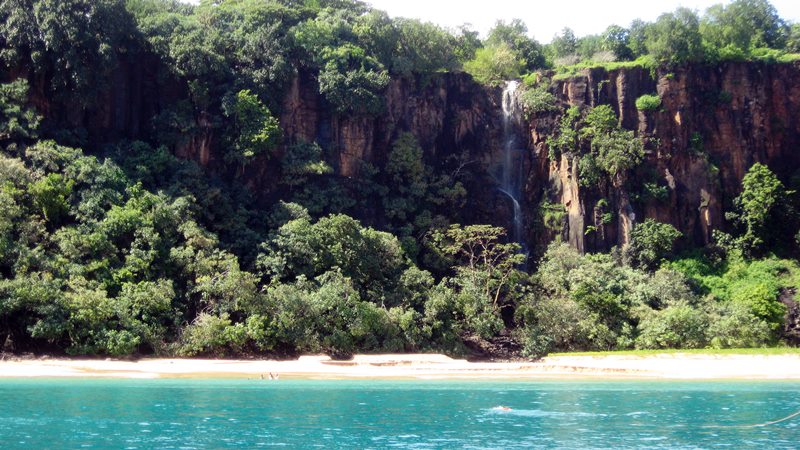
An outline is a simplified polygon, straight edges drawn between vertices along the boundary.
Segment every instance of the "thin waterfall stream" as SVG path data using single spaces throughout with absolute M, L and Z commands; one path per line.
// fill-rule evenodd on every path
M 509 197 L 513 205 L 513 239 L 522 246 L 523 252 L 527 253 L 524 237 L 524 218 L 520 204 L 524 179 L 524 149 L 520 146 L 518 136 L 518 127 L 521 122 L 521 111 L 517 98 L 518 81 L 506 81 L 502 96 L 503 149 L 502 171 L 501 171 L 499 191 Z

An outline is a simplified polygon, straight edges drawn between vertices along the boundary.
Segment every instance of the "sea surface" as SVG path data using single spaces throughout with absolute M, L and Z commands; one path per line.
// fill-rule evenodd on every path
M 800 382 L 560 382 L 377 381 L 245 380 L 149 380 L 17 379 L 0 381 L 0 448 L 60 449 L 64 448 L 171 449 L 288 447 L 292 448 L 467 448 L 471 449 L 548 448 L 725 448 L 794 449 L 800 447 L 800 416 L 766 426 L 752 426 L 784 418 L 800 410 Z

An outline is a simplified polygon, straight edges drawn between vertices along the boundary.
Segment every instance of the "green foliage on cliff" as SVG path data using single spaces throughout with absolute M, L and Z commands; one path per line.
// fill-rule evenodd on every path
M 659 96 L 655 95 L 645 94 L 636 99 L 636 108 L 640 111 L 655 111 L 659 109 L 661 105 L 661 100 Z
M 552 160 L 563 154 L 567 154 L 571 157 L 578 157 L 579 183 L 585 186 L 598 186 L 604 178 L 618 184 L 623 181 L 627 172 L 637 167 L 644 159 L 644 141 L 632 131 L 620 129 L 616 115 L 610 105 L 599 105 L 590 109 L 583 115 L 580 109 L 574 106 L 566 110 L 561 119 L 557 135 L 548 141 L 549 156 Z
M 542 82 L 535 86 L 526 88 L 520 95 L 519 100 L 523 107 L 526 115 L 529 117 L 536 114 L 554 111 L 558 111 L 558 105 L 556 97 L 548 89 L 550 84 L 546 82 Z
M 722 232 L 717 232 L 716 236 L 719 244 L 740 250 L 748 254 L 758 254 L 763 253 L 765 249 L 787 244 L 777 239 L 785 233 L 793 230 L 786 230 L 787 221 L 791 222 L 795 213 L 789 201 L 789 197 L 793 192 L 787 191 L 783 184 L 768 167 L 757 162 L 748 171 L 742 181 L 742 192 L 734 201 L 734 210 L 726 213 L 726 219 L 730 220 L 740 232 L 739 236 L 734 237 Z
M 18 79 L 10 83 L 0 84 L 0 105 L 4 108 L 0 112 L 2 119 L 0 123 L 0 142 L 5 142 L 12 140 L 36 138 L 37 129 L 42 118 L 31 108 L 27 107 L 27 99 L 29 88 L 27 81 L 22 79 Z
M 235 137 L 231 139 L 231 150 L 226 156 L 235 161 L 246 162 L 255 157 L 269 152 L 278 145 L 281 134 L 279 123 L 257 97 L 248 90 L 242 90 L 232 98 L 223 102 L 223 112 L 232 122 L 232 132 Z
M 631 240 L 626 249 L 626 255 L 629 259 L 629 264 L 636 266 L 640 266 L 651 269 L 657 266 L 662 258 L 668 258 L 672 253 L 675 241 L 683 235 L 670 224 L 660 223 L 648 218 L 642 222 L 635 225 L 631 233 Z

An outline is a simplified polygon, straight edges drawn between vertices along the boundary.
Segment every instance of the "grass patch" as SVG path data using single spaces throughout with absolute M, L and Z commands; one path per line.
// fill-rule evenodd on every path
M 789 63 L 793 62 L 800 61 L 800 53 L 788 53 L 778 57 L 778 62 L 783 63 Z
M 617 355 L 645 357 L 666 354 L 672 355 L 683 354 L 718 355 L 784 355 L 788 354 L 793 355 L 800 355 L 800 348 L 794 347 L 769 347 L 765 348 L 713 349 L 714 348 L 701 349 L 671 349 L 649 350 L 632 350 L 610 351 L 586 352 L 565 352 L 551 353 L 546 356 L 613 356 Z
M 568 79 L 579 75 L 583 71 L 590 69 L 602 68 L 608 71 L 630 68 L 637 68 L 650 69 L 651 77 L 655 78 L 658 65 L 656 61 L 649 55 L 645 55 L 633 61 L 607 62 L 583 61 L 573 65 L 555 67 L 555 73 L 552 78 L 555 81 Z M 784 53 L 778 50 L 763 49 L 762 51 L 757 51 L 750 55 L 746 55 L 741 58 L 720 58 L 717 62 L 726 62 L 730 61 L 747 62 L 784 63 L 791 63 L 800 61 L 800 53 Z
M 655 77 L 655 71 L 657 64 L 655 60 L 649 56 L 642 56 L 633 61 L 607 62 L 584 61 L 570 66 L 561 66 L 556 68 L 556 73 L 553 77 L 554 80 L 567 79 L 577 75 L 582 71 L 589 69 L 602 68 L 608 71 L 629 68 L 641 68 L 650 70 L 651 76 Z

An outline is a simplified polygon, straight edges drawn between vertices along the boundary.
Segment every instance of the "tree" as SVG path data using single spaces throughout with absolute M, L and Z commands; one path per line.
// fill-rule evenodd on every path
M 578 41 L 572 29 L 567 27 L 560 32 L 561 33 L 555 35 L 550 45 L 556 58 L 563 58 L 577 53 L 578 47 Z
M 0 84 L 0 142 L 11 140 L 28 139 L 36 137 L 36 133 L 41 117 L 31 108 L 27 106 L 29 85 L 25 79 L 19 79 L 9 83 Z
M 612 52 L 604 51 L 602 37 L 598 35 L 588 35 L 582 37 L 577 40 L 577 47 L 576 54 L 583 60 L 590 60 L 602 62 L 610 62 L 615 60 L 615 57 Z
M 502 43 L 496 46 L 488 46 L 477 50 L 474 59 L 464 64 L 464 70 L 471 75 L 478 81 L 483 84 L 497 86 L 508 80 L 518 78 L 524 69 L 525 65 L 525 60 L 520 60 L 517 56 L 506 43 Z
M 319 79 L 320 91 L 336 110 L 340 113 L 350 113 L 366 115 L 374 115 L 380 113 L 384 107 L 382 93 L 389 83 L 388 72 L 373 58 L 367 55 L 363 49 L 348 43 L 336 48 L 326 50 L 324 54 L 327 61 L 320 72 Z
M 0 59 L 6 67 L 28 67 L 36 74 L 47 75 L 49 93 L 56 99 L 68 99 L 72 105 L 88 106 L 99 89 L 107 85 L 108 75 L 116 65 L 118 51 L 132 53 L 138 48 L 135 40 L 130 38 L 136 34 L 134 25 L 121 0 L 25 0 L 0 2 Z
M 766 47 L 776 49 L 781 49 L 785 47 L 789 30 L 785 22 L 779 17 L 775 8 L 766 0 L 735 0 L 726 6 L 720 5 L 714 5 L 707 10 L 701 25 L 701 30 L 704 41 L 714 50 L 718 51 L 723 50 L 730 53 L 733 49 L 747 55 L 753 48 Z
M 457 69 L 460 65 L 454 51 L 454 40 L 452 35 L 434 24 L 411 19 L 397 19 L 395 23 L 398 31 L 397 49 L 395 53 L 392 65 L 392 71 L 406 76 L 416 73 L 428 74 L 439 71 L 449 71 Z
M 669 224 L 656 222 L 655 220 L 648 218 L 643 222 L 637 223 L 631 232 L 630 242 L 625 251 L 626 257 L 632 266 L 638 266 L 643 268 L 653 270 L 661 260 L 669 257 L 673 249 L 675 242 L 682 234 Z
M 631 339 L 633 334 L 631 308 L 635 299 L 631 287 L 645 282 L 646 276 L 619 265 L 607 254 L 580 255 L 577 251 L 562 243 L 552 243 L 542 259 L 534 279 L 539 297 L 530 299 L 535 304 L 548 305 L 541 313 L 533 312 L 526 324 L 540 330 L 571 349 L 600 349 L 625 348 L 632 345 Z M 578 321 L 572 327 L 571 338 L 554 338 L 560 334 L 554 327 L 560 327 L 566 316 Z M 561 306 L 549 304 L 548 297 L 554 302 L 568 302 L 573 304 Z M 549 318 L 544 316 L 550 312 L 558 314 L 560 318 Z
M 470 280 L 472 285 L 480 288 L 484 296 L 490 300 L 495 307 L 499 306 L 500 296 L 504 289 L 509 287 L 508 283 L 517 272 L 517 267 L 525 261 L 525 255 L 520 253 L 521 247 L 516 243 L 504 243 L 500 241 L 505 235 L 505 229 L 486 225 L 472 225 L 464 227 L 457 225 L 452 225 L 448 230 L 435 232 L 434 240 L 441 252 L 454 258 L 458 263 L 454 267 L 456 271 Z
M 756 252 L 764 249 L 765 245 L 773 242 L 776 236 L 773 230 L 783 225 L 776 215 L 789 210 L 785 206 L 788 193 L 782 183 L 766 165 L 756 163 L 748 170 L 742 181 L 742 193 L 734 200 L 735 212 L 726 213 L 726 218 L 732 221 L 739 229 L 742 234 L 735 239 L 735 244 L 748 253 Z
M 786 47 L 787 51 L 794 53 L 800 53 L 800 23 L 793 23 L 790 29 L 789 36 L 787 39 L 787 43 Z
M 474 30 L 467 24 L 459 26 L 457 35 L 455 37 L 455 45 L 454 52 L 459 62 L 463 64 L 465 62 L 473 59 L 477 50 L 482 47 L 482 43 L 479 37 L 479 32 Z
M 629 30 L 617 25 L 611 25 L 601 34 L 602 44 L 602 48 L 613 53 L 617 60 L 624 61 L 633 59 L 634 53 L 630 47 L 630 32 Z
M 545 67 L 545 59 L 542 46 L 535 40 L 527 36 L 528 30 L 526 25 L 520 19 L 515 19 L 508 23 L 501 21 L 497 21 L 494 26 L 489 32 L 485 44 L 488 47 L 497 47 L 505 45 L 509 48 L 516 58 L 524 66 L 522 70 L 533 71 L 533 70 Z
M 376 303 L 393 306 L 403 301 L 395 296 L 402 275 L 411 265 L 397 238 L 387 233 L 364 227 L 353 218 L 343 215 L 331 215 L 313 223 L 305 218 L 295 219 L 280 227 L 272 238 L 262 245 L 262 251 L 257 260 L 264 277 L 270 277 L 277 281 L 290 281 L 302 276 L 308 279 L 313 279 L 336 268 L 346 277 L 350 279 L 363 298 Z
M 619 181 L 620 177 L 627 171 L 637 166 L 644 158 L 644 145 L 641 139 L 635 135 L 633 131 L 625 130 L 615 130 L 607 134 L 599 134 L 592 139 L 592 146 L 593 150 L 597 155 L 597 163 L 604 170 L 615 180 Z
M 54 227 L 60 224 L 69 211 L 69 205 L 67 201 L 72 191 L 74 184 L 74 180 L 66 180 L 61 174 L 50 174 L 31 185 L 30 191 L 34 198 L 35 202 L 41 211 L 45 219 Z
M 636 18 L 630 25 L 628 35 L 628 45 L 632 53 L 631 58 L 637 58 L 647 53 L 647 41 L 648 29 L 653 25 Z
M 296 186 L 301 185 L 307 182 L 309 176 L 328 174 L 334 170 L 322 159 L 323 154 L 322 150 L 317 143 L 309 143 L 301 142 L 288 147 L 281 161 L 282 171 L 283 176 L 282 179 L 284 183 L 290 186 Z
M 655 23 L 646 28 L 646 46 L 649 53 L 659 62 L 671 64 L 678 64 L 702 60 L 703 56 L 702 40 L 699 29 L 699 18 L 695 12 L 686 8 L 677 8 L 675 12 L 662 14 Z
M 232 149 L 225 157 L 230 160 L 241 163 L 245 163 L 257 156 L 267 153 L 276 147 L 281 137 L 281 129 L 278 121 L 255 95 L 248 90 L 241 90 L 235 96 L 223 104 L 225 115 L 232 119 Z
M 385 67 L 392 67 L 394 57 L 397 51 L 400 31 L 396 23 L 385 11 L 373 10 L 357 18 L 356 22 L 353 26 L 353 32 L 357 38 L 357 44 L 375 56 L 376 59 Z
M 289 56 L 290 43 L 289 30 L 301 20 L 302 14 L 300 10 L 286 6 L 277 2 L 266 2 L 255 0 L 247 0 L 242 2 L 222 2 L 206 12 L 209 17 L 204 22 L 214 24 L 224 30 L 224 35 L 234 53 L 227 57 L 233 59 L 238 72 L 237 77 L 241 83 L 260 97 L 266 99 L 268 108 L 275 110 L 285 88 L 291 77 L 294 70 Z

